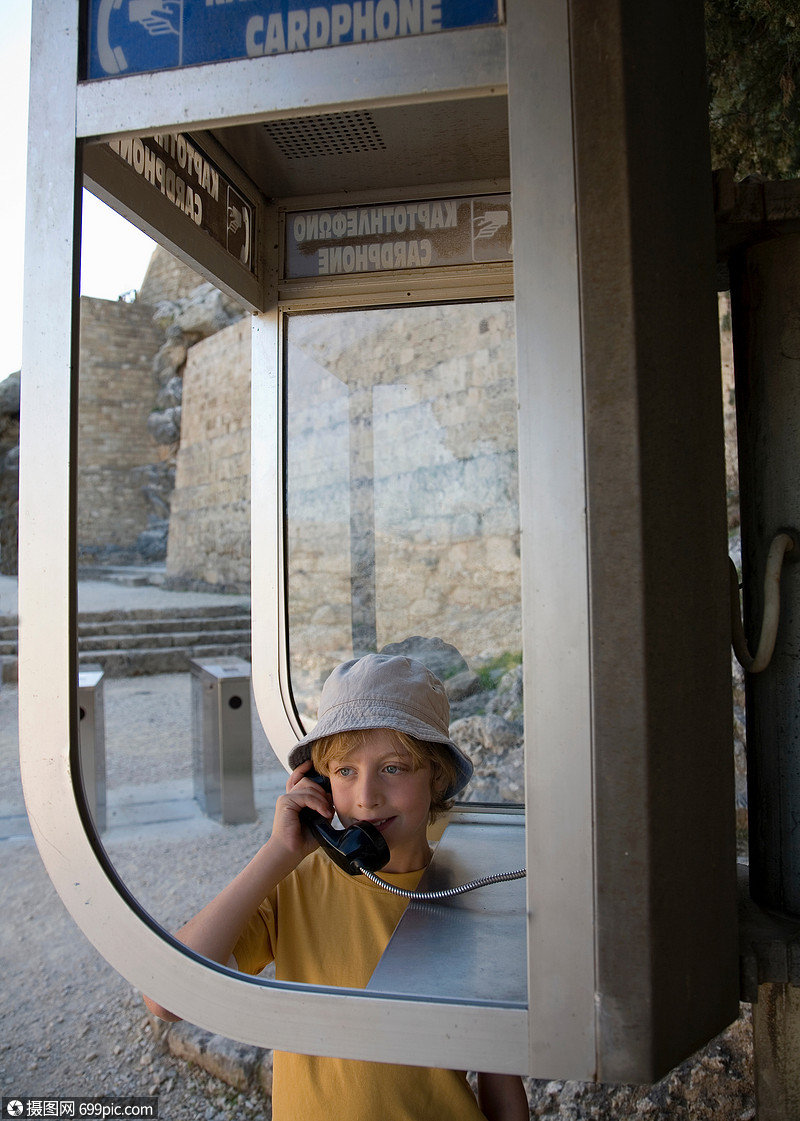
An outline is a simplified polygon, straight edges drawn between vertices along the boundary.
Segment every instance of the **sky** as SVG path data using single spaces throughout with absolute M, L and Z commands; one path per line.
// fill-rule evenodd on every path
M 0 212 L 5 214 L 0 282 L 0 381 L 21 368 L 24 258 L 24 228 L 28 98 L 28 65 L 30 50 L 30 0 L 0 0 L 0 90 L 7 113 L 3 145 L 3 173 L 0 177 Z M 114 301 L 121 294 L 140 287 L 154 246 L 153 241 L 88 193 L 84 192 L 81 294 Z M 114 245 L 114 253 L 108 253 L 108 245 Z

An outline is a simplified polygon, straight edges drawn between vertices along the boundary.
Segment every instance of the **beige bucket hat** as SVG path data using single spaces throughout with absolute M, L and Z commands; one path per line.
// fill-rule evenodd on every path
M 316 727 L 295 745 L 287 759 L 292 770 L 311 757 L 311 744 L 324 737 L 341 732 L 386 728 L 404 732 L 422 741 L 442 744 L 450 750 L 459 777 L 444 793 L 445 798 L 451 798 L 466 786 L 474 772 L 472 762 L 449 737 L 449 702 L 442 682 L 421 662 L 403 655 L 371 654 L 342 663 L 334 669 L 323 686 Z

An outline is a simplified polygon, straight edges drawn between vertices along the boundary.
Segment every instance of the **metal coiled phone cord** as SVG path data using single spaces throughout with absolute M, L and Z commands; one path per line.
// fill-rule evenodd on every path
M 469 882 L 463 885 L 435 891 L 421 892 L 399 888 L 383 880 L 356 860 L 352 863 L 372 882 L 393 894 L 409 899 L 422 901 L 441 900 L 453 897 L 493 883 L 518 879 L 526 877 L 526 869 L 520 869 L 513 871 L 499 873 Z

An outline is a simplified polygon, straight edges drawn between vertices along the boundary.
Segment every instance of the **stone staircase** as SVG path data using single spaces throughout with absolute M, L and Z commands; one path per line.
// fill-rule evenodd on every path
M 249 606 L 235 604 L 226 606 L 80 613 L 78 621 L 78 641 L 79 663 L 100 665 L 108 677 L 136 676 L 159 673 L 188 672 L 191 659 L 210 659 L 230 654 L 250 661 L 251 626 Z M 0 616 L 0 654 L 3 682 L 17 681 L 17 618 Z

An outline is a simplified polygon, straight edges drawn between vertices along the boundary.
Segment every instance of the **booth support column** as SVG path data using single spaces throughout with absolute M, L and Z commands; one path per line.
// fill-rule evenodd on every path
M 702 7 L 688 0 L 666 5 L 640 0 L 597 0 L 569 4 L 585 441 L 591 680 L 592 791 L 599 1081 L 655 1081 L 734 1020 L 738 1012 L 732 724 L 724 458 L 713 212 L 711 198 Z
M 800 331 L 800 235 L 785 235 L 750 246 L 730 261 L 732 315 L 736 377 L 745 628 L 751 650 L 757 644 L 764 607 L 764 573 L 769 546 L 777 531 L 797 529 L 800 522 Z M 795 563 L 784 563 L 781 579 L 781 609 L 775 650 L 770 664 L 762 672 L 746 676 L 750 879 L 750 894 L 758 905 L 794 918 L 800 916 L 800 714 L 796 689 L 800 668 L 800 571 Z M 785 978 L 771 975 L 760 984 L 753 1012 L 755 1087 L 758 1121 L 772 1121 L 800 1115 L 800 990 Z

